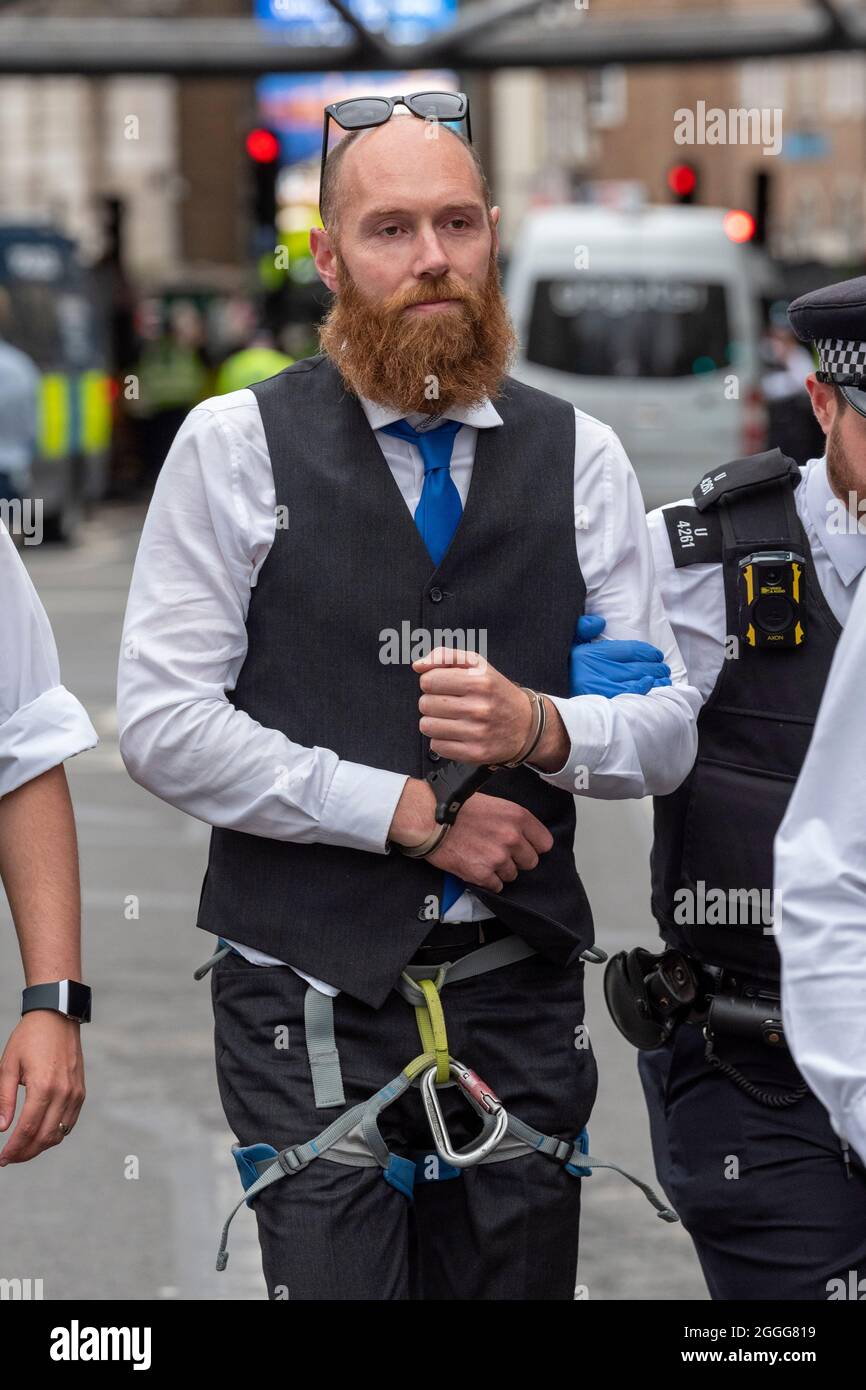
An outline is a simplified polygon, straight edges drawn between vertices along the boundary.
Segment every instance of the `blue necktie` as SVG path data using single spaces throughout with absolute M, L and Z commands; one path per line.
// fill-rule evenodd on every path
M 407 420 L 403 419 L 383 427 L 381 432 L 406 440 L 419 448 L 424 463 L 424 481 L 421 496 L 414 515 L 415 522 L 435 566 L 439 565 L 447 550 L 462 514 L 460 495 L 449 471 L 454 439 L 461 426 L 460 422 L 447 420 L 433 430 L 417 431 Z M 445 872 L 440 914 L 440 919 L 464 892 L 465 884 L 460 878 Z

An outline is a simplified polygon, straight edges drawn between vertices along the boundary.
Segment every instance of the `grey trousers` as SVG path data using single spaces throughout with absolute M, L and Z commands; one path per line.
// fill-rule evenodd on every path
M 355 1168 L 321 1159 L 265 1189 L 253 1200 L 269 1299 L 365 1301 L 401 1299 L 571 1300 L 576 1280 L 581 1181 L 539 1153 L 519 1158 L 467 1169 L 457 1178 L 418 1185 L 411 1201 L 384 1181 L 381 1168 Z M 573 1141 L 587 1122 L 597 1090 L 596 1061 L 584 1033 L 583 963 L 564 969 L 535 956 L 445 987 L 442 996 L 451 1053 L 480 1074 L 515 1115 L 547 1134 Z M 307 983 L 285 966 L 255 966 L 232 952 L 212 972 L 216 1070 L 226 1120 L 242 1145 L 265 1141 L 279 1149 L 312 1138 L 343 1110 L 316 1109 L 304 1038 L 303 1007 Z M 413 1008 L 395 993 L 376 1011 L 343 993 L 334 1000 L 335 1032 L 340 1054 L 347 1108 L 371 1095 L 422 1051 Z M 389 1149 L 404 1156 L 434 1149 L 417 1088 L 412 1088 L 381 1115 L 380 1126 Z M 453 1143 L 458 1149 L 477 1133 L 480 1121 L 456 1088 L 446 1088 L 439 1095 Z

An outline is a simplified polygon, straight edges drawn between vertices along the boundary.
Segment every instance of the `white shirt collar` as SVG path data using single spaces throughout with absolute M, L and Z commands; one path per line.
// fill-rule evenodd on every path
M 456 406 L 444 412 L 444 418 L 451 419 L 476 428 L 487 428 L 503 424 L 502 418 L 489 400 L 485 398 L 481 405 L 473 407 Z M 429 418 L 422 413 L 412 413 L 407 416 L 395 408 L 378 403 L 362 396 L 358 397 L 373 431 L 404 417 L 415 427 L 421 427 Z
M 866 568 L 866 531 L 859 528 L 853 515 L 844 511 L 845 503 L 836 497 L 827 478 L 826 457 L 809 460 L 801 486 L 805 489 L 805 508 L 812 527 L 843 584 L 849 586 Z

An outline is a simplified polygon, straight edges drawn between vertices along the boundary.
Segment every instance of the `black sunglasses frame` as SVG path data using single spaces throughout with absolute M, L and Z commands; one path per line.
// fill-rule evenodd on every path
M 329 123 L 332 118 L 343 130 L 358 130 L 371 128 L 385 123 L 392 117 L 395 105 L 402 104 L 415 116 L 425 120 L 430 119 L 430 113 L 416 110 L 411 103 L 419 98 L 432 95 L 445 95 L 458 98 L 462 106 L 459 112 L 447 118 L 436 116 L 437 123 L 449 124 L 453 121 L 465 120 L 467 139 L 472 142 L 470 115 L 468 97 L 465 93 L 423 91 L 404 95 L 397 95 L 386 98 L 375 94 L 375 99 L 387 103 L 388 111 L 379 118 L 358 124 L 344 125 L 338 114 L 341 107 L 357 101 L 374 99 L 370 97 L 353 97 L 325 106 L 323 114 L 323 131 L 319 186 L 319 214 L 324 226 L 321 210 L 321 200 L 325 166 L 328 152 Z

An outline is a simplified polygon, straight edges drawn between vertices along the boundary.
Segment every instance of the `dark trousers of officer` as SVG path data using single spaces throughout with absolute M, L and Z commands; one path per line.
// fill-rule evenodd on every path
M 852 1150 L 848 1177 L 839 1141 L 819 1100 L 810 1092 L 791 1107 L 774 1109 L 750 1097 L 706 1061 L 701 1027 L 684 1022 L 666 1046 L 640 1053 L 638 1065 L 648 1106 L 656 1171 L 668 1198 L 694 1242 L 711 1297 L 720 1300 L 828 1300 L 837 1278 L 850 1288 L 850 1271 L 866 1276 L 866 1173 Z M 769 1092 L 790 1091 L 803 1082 L 788 1053 L 776 1053 L 761 1042 L 716 1050 L 753 1084 Z
M 323 1159 L 263 1190 L 254 1200 L 269 1299 L 360 1301 L 402 1299 L 571 1300 L 575 1290 L 581 1182 L 548 1157 L 536 1153 L 464 1170 L 460 1177 L 417 1185 L 411 1202 L 384 1181 L 381 1169 L 352 1167 Z M 596 1063 L 590 1047 L 583 1044 L 583 964 L 564 969 L 534 956 L 443 988 L 442 999 L 451 1054 L 478 1072 L 514 1114 L 545 1133 L 573 1141 L 587 1122 L 597 1089 Z M 280 1148 L 313 1138 L 344 1109 L 316 1109 L 305 1045 L 303 1011 L 306 982 L 286 966 L 255 966 L 233 952 L 216 964 L 212 976 L 217 1078 L 226 1119 L 242 1146 L 263 1141 Z M 394 992 L 377 1011 L 342 993 L 334 1000 L 334 1019 L 347 1108 L 370 1096 L 422 1051 L 413 1007 Z M 412 1088 L 379 1116 L 382 1134 L 391 1151 L 405 1155 L 434 1149 L 417 1087 Z M 478 1132 L 480 1120 L 456 1088 L 444 1088 L 439 1097 L 454 1147 L 461 1148 Z M 421 951 L 419 963 L 456 959 L 479 945 L 473 928 L 473 940 L 457 949 Z M 274 1048 L 275 1028 L 288 1025 L 289 1047 L 283 1051 Z

